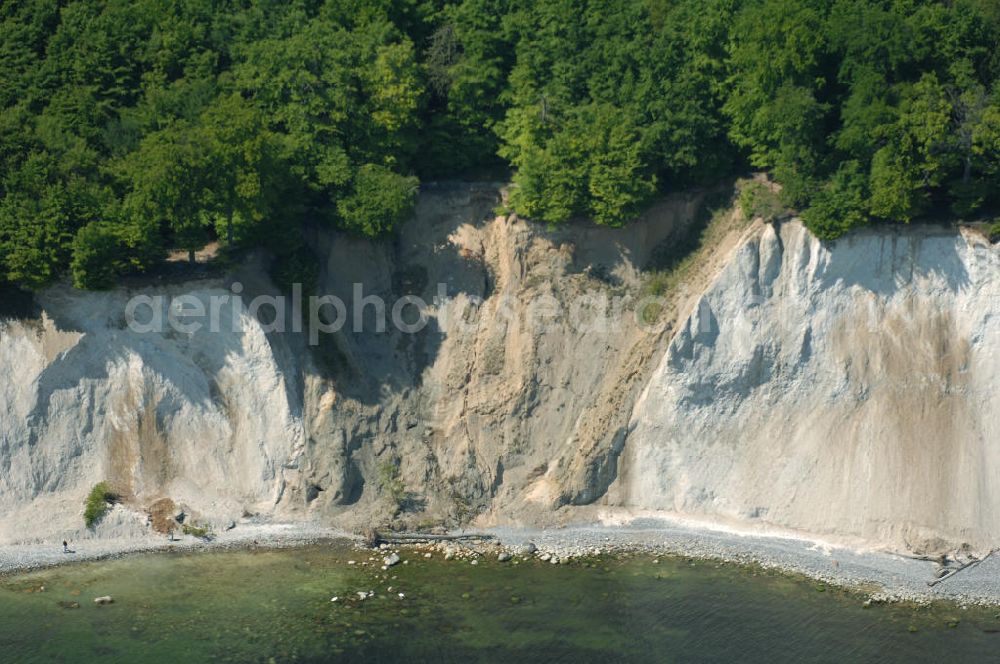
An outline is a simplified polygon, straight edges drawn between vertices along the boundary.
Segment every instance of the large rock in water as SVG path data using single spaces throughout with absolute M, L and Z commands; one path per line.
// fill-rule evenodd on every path
M 762 229 L 739 248 L 678 333 L 634 409 L 617 488 L 621 504 L 718 518 L 756 521 L 821 534 L 851 537 L 895 547 L 930 550 L 965 542 L 984 548 L 1000 542 L 1000 281 L 999 251 L 973 232 L 925 228 L 885 228 L 858 232 L 829 245 L 818 242 L 797 222 Z

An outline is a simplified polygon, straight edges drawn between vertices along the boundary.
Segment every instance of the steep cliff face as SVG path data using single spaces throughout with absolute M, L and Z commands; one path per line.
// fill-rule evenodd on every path
M 1000 469 L 997 332 L 1000 254 L 974 234 L 923 228 L 878 229 L 823 246 L 796 223 L 746 225 L 736 213 L 720 217 L 719 234 L 687 271 L 686 285 L 655 306 L 662 324 L 644 325 L 635 300 L 648 292 L 645 268 L 696 219 L 702 206 L 698 197 L 668 199 L 626 230 L 579 225 L 553 230 L 494 213 L 502 198 L 495 187 L 471 186 L 423 193 L 414 216 L 394 239 L 380 244 L 322 231 L 312 239 L 322 263 L 318 291 L 343 301 L 344 326 L 309 338 L 309 302 L 304 302 L 305 329 L 296 332 L 288 305 L 284 331 L 246 309 L 253 297 L 278 295 L 258 258 L 226 278 L 90 294 L 58 286 L 37 295 L 40 318 L 0 323 L 0 542 L 95 535 L 82 528 L 82 499 L 97 481 L 108 480 L 123 494 L 124 503 L 96 528 L 97 536 L 148 533 L 145 510 L 168 497 L 194 519 L 219 528 L 238 519 L 310 520 L 352 528 L 389 523 L 413 527 L 506 521 L 548 523 L 595 516 L 585 505 L 672 512 L 751 525 L 762 524 L 900 548 L 934 550 L 967 543 L 982 549 L 1000 542 Z M 144 331 L 128 324 L 127 304 L 135 296 L 188 299 L 218 313 L 215 329 Z M 392 323 L 392 309 L 401 301 L 400 317 L 409 330 Z M 322 320 L 329 325 L 340 314 L 327 306 Z
M 882 229 L 859 233 L 824 247 L 795 222 L 763 227 L 740 247 L 673 340 L 635 408 L 616 493 L 621 504 L 769 524 L 917 550 L 930 550 L 965 543 L 986 549 L 1000 541 L 1000 353 L 1000 327 L 1000 254 L 977 234 L 922 228 Z
M 392 325 L 373 334 L 375 323 L 369 316 L 360 332 L 346 326 L 339 334 L 323 336 L 314 352 L 320 378 L 307 382 L 306 415 L 309 438 L 301 482 L 310 513 L 327 515 L 350 527 L 394 518 L 408 525 L 463 522 L 472 518 L 546 521 L 560 505 L 592 502 L 602 496 L 615 475 L 631 408 L 667 338 L 662 327 L 647 330 L 633 310 L 644 279 L 642 272 L 656 249 L 689 226 L 700 210 L 699 196 L 666 200 L 632 228 L 619 230 L 583 225 L 558 231 L 493 212 L 501 200 L 495 188 L 472 188 L 422 195 L 416 214 L 391 245 L 379 245 L 338 236 L 318 238 L 326 262 L 320 290 L 344 300 L 351 315 L 360 301 L 355 290 L 361 283 L 364 296 L 377 295 L 389 306 L 407 296 L 426 302 L 427 326 L 415 333 L 401 332 Z M 395 483 L 395 495 L 387 496 L 387 486 Z M 342 452 L 330 455 L 331 443 Z
M 172 496 L 220 519 L 239 517 L 244 510 L 269 510 L 279 503 L 283 492 L 282 469 L 300 457 L 304 439 L 298 400 L 291 391 L 273 348 L 256 320 L 229 307 L 219 308 L 224 333 L 136 333 L 125 324 L 124 313 L 129 292 L 86 294 L 56 287 L 38 296 L 44 312 L 40 321 L 5 323 L 0 335 L 0 401 L 3 405 L 0 429 L 0 494 L 3 514 L 0 537 L 9 541 L 62 532 L 70 534 L 80 530 L 83 497 L 96 482 L 107 479 L 135 508 L 158 497 Z M 199 289 L 182 291 L 203 302 L 227 292 L 220 285 L 202 284 Z M 139 517 L 105 526 L 118 534 L 142 533 L 145 527 Z M 160 295 L 181 294 L 177 288 L 152 292 Z
M 83 498 L 96 482 L 108 479 L 123 495 L 125 504 L 97 528 L 98 535 L 147 533 L 144 512 L 154 502 L 168 497 L 195 520 L 219 527 L 247 515 L 278 519 L 311 519 L 352 527 L 396 521 L 404 525 L 455 524 L 485 513 L 538 521 L 559 504 L 596 500 L 613 480 L 630 410 L 665 334 L 641 330 L 627 300 L 642 285 L 640 270 L 656 247 L 689 224 L 699 208 L 698 197 L 671 199 L 653 209 L 641 223 L 625 231 L 593 227 L 556 231 L 493 213 L 501 198 L 495 187 L 462 187 L 423 194 L 415 215 L 392 242 L 373 243 L 337 234 L 318 233 L 314 242 L 324 262 L 318 291 L 343 301 L 348 320 L 340 331 L 320 333 L 311 347 L 307 320 L 302 332 L 294 332 L 288 303 L 284 331 L 273 331 L 266 304 L 263 318 L 246 311 L 255 296 L 278 295 L 258 260 L 226 278 L 95 294 L 57 287 L 39 294 L 40 320 L 8 321 L 0 326 L 0 542 L 42 537 L 86 537 L 81 518 Z M 214 332 L 203 315 L 200 330 L 140 329 L 153 315 L 146 305 L 135 311 L 139 329 L 129 324 L 127 305 L 136 296 L 163 298 L 158 307 L 184 296 L 219 314 Z M 589 324 L 596 312 L 572 315 L 581 295 L 584 308 L 625 299 L 621 321 L 604 329 Z M 392 321 L 392 306 L 405 297 L 420 298 L 403 310 L 403 321 L 414 322 L 418 308 L 427 323 L 418 330 L 400 330 Z M 373 296 L 385 304 L 385 328 L 381 324 Z M 233 305 L 235 290 L 241 290 L 242 306 Z

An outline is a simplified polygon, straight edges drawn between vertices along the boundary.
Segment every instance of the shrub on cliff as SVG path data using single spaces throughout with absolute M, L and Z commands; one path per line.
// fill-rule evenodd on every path
M 761 218 L 766 222 L 771 222 L 787 211 L 780 201 L 779 196 L 766 182 L 750 181 L 741 186 L 738 201 L 741 211 L 747 220 Z
M 86 498 L 84 508 L 84 520 L 87 528 L 92 528 L 106 513 L 112 504 L 118 501 L 119 497 L 107 482 L 100 482 L 94 486 Z
M 1000 221 L 994 221 L 989 227 L 987 232 L 989 241 L 994 244 L 1000 241 Z
M 197 538 L 206 540 L 214 538 L 212 531 L 209 527 L 185 524 L 182 527 L 183 534 L 193 536 Z
M 395 458 L 385 461 L 378 466 L 381 488 L 390 499 L 397 509 L 402 507 L 406 498 L 406 490 L 405 485 L 400 476 L 399 459 Z

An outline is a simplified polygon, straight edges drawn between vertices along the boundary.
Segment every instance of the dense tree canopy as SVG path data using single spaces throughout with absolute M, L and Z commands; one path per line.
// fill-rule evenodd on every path
M 1000 12 L 993 0 L 955 0 L 948 2 L 909 0 L 763 0 L 743 6 L 730 33 L 729 88 L 724 109 L 730 120 L 730 137 L 748 151 L 752 165 L 772 171 L 790 204 L 801 209 L 808 226 L 821 237 L 832 238 L 870 219 L 906 221 L 939 208 L 963 216 L 998 204 L 998 176 L 997 112 L 1000 108 Z
M 171 249 L 195 250 L 214 238 L 227 247 L 266 245 L 278 254 L 284 281 L 304 263 L 301 227 L 321 223 L 372 236 L 386 235 L 409 214 L 420 179 L 509 176 L 516 212 L 552 224 L 583 216 L 608 225 L 624 225 L 661 192 L 716 180 L 743 169 L 768 170 L 813 231 L 827 240 L 872 220 L 904 221 L 940 211 L 965 217 L 995 210 L 1000 203 L 1000 7 L 992 0 L 403 0 L 23 0 L 0 5 L 0 280 L 36 289 L 68 273 L 79 287 L 109 287 L 123 273 L 147 269 Z

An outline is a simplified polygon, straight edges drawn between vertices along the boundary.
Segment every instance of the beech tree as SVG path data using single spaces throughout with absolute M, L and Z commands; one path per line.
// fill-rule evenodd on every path
M 817 235 L 829 241 L 867 222 L 906 222 L 927 214 L 988 217 L 1000 211 L 1000 10 L 994 0 L 564 0 L 351 0 L 267 1 L 25 0 L 0 4 L 0 276 L 3 280 L 38 289 L 68 274 L 80 285 L 105 286 L 120 274 L 147 269 L 171 249 L 193 252 L 214 239 L 231 251 L 262 244 L 273 252 L 283 284 L 309 275 L 304 226 L 319 225 L 374 236 L 389 233 L 410 214 L 419 178 L 508 180 L 514 212 L 553 225 L 583 217 L 614 227 L 631 222 L 657 196 L 761 168 L 779 183 L 782 197 Z

